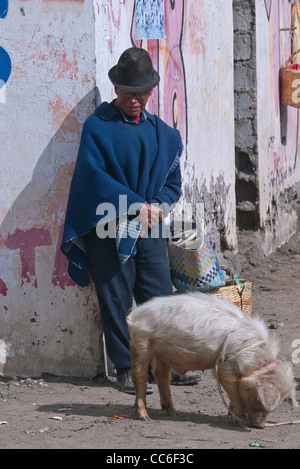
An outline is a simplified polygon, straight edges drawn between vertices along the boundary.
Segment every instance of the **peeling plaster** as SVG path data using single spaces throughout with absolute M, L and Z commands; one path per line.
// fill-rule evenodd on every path
M 198 204 L 203 204 L 204 208 L 204 218 L 203 223 L 205 231 L 209 237 L 211 242 L 218 251 L 229 249 L 235 249 L 236 247 L 229 238 L 227 234 L 230 228 L 226 219 L 227 202 L 231 189 L 231 185 L 226 185 L 223 174 L 218 175 L 215 179 L 212 175 L 208 183 L 205 178 L 201 180 L 197 177 L 192 177 L 190 181 L 184 183 L 183 192 L 183 200 L 187 203 L 191 203 L 194 207 Z M 233 216 L 232 227 L 235 232 L 235 219 Z

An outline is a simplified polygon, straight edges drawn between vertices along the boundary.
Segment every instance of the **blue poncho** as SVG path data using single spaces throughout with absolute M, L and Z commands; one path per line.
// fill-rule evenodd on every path
M 179 159 L 182 152 L 182 144 L 179 132 L 166 124 L 158 117 L 143 110 L 139 124 L 133 123 L 111 103 L 103 102 L 93 114 L 84 123 L 78 155 L 71 184 L 66 214 L 61 250 L 69 259 L 69 276 L 82 287 L 89 284 L 85 236 L 103 220 L 107 221 L 107 214 L 100 209 L 104 203 L 113 205 L 116 220 L 123 220 L 133 203 L 137 207 L 147 202 L 165 203 L 171 206 L 179 199 L 181 191 L 181 180 Z M 120 260 L 123 264 L 130 256 L 135 254 L 135 244 L 139 234 L 139 223 L 129 237 L 124 235 L 124 225 L 122 229 L 123 236 L 119 236 L 120 222 L 117 226 L 116 241 Z M 123 196 L 121 206 L 119 203 L 121 194 Z M 128 204 L 124 206 L 124 197 Z M 131 219 L 126 217 L 126 224 Z

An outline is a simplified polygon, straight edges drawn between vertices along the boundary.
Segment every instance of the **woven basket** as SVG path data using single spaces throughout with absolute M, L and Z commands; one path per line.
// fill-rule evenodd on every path
M 281 83 L 281 100 L 282 104 L 287 105 L 298 108 L 300 108 L 300 70 L 289 69 L 288 67 L 292 62 L 293 58 L 300 52 L 300 48 L 291 54 L 291 55 L 284 65 L 281 70 L 281 75 L 280 79 Z
M 229 278 L 226 279 L 226 283 L 224 286 L 216 287 L 212 289 L 202 292 L 214 295 L 221 299 L 226 300 L 232 303 L 240 308 L 242 312 L 246 315 L 252 315 L 252 282 L 242 279 L 238 279 L 233 270 L 221 265 L 222 269 Z M 174 294 L 182 294 L 178 291 L 175 291 Z
M 232 284 L 232 280 L 227 280 L 226 285 L 221 287 L 216 288 L 207 292 L 220 298 L 231 302 L 240 308 L 244 314 L 248 315 L 252 315 L 252 284 L 250 281 L 242 280 L 238 281 L 241 283 Z

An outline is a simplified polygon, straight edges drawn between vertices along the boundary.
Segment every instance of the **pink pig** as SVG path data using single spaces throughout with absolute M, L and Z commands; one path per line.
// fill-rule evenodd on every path
M 134 309 L 127 318 L 131 341 L 132 377 L 135 388 L 136 399 L 135 404 L 138 417 L 144 420 L 150 420 L 146 408 L 146 390 L 149 365 L 153 363 L 153 373 L 159 390 L 162 409 L 170 415 L 176 415 L 170 391 L 170 371 L 174 369 L 183 374 L 187 371 L 211 369 L 226 392 L 230 400 L 229 410 L 236 425 L 264 428 L 267 416 L 286 398 L 294 408 L 298 405 L 295 398 L 295 386 L 291 366 L 287 363 L 277 361 L 278 347 L 277 341 L 270 334 L 262 319 L 243 315 L 240 309 L 231 303 L 209 294 L 199 293 L 191 293 L 156 298 Z

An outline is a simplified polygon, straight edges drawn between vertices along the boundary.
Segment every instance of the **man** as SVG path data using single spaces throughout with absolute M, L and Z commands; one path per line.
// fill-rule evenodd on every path
M 170 207 L 178 201 L 181 193 L 181 176 L 179 159 L 182 152 L 182 142 L 178 131 L 168 126 L 157 116 L 149 114 L 145 109 L 153 88 L 159 83 L 160 77 L 153 67 L 150 56 L 144 49 L 133 47 L 123 51 L 117 64 L 109 70 L 108 75 L 115 88 L 116 99 L 110 103 L 103 102 L 92 116 L 84 123 L 79 151 L 70 189 L 62 246 L 62 250 L 69 258 L 69 275 L 81 286 L 89 284 L 87 269 L 91 272 L 97 293 L 108 355 L 116 368 L 118 383 L 124 392 L 135 393 L 131 378 L 131 365 L 126 317 L 132 307 L 133 297 L 138 305 L 156 296 L 171 295 L 173 290 L 170 276 L 167 241 L 163 228 L 164 207 Z M 193 384 L 199 377 L 184 378 L 174 374 L 173 379 L 179 384 Z M 149 384 L 147 392 L 152 392 Z

